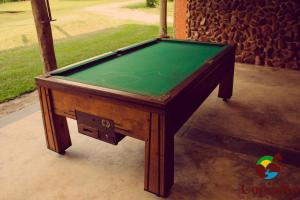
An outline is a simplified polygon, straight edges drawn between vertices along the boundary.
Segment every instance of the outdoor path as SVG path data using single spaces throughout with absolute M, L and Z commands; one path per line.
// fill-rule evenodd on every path
M 86 10 L 92 12 L 97 13 L 101 15 L 104 15 L 112 17 L 117 19 L 128 20 L 136 21 L 145 23 L 150 24 L 158 24 L 159 22 L 159 14 L 153 14 L 144 12 L 137 9 L 132 9 L 124 8 L 125 6 L 136 3 L 143 2 L 145 1 L 143 0 L 132 0 L 130 1 L 113 3 L 109 4 L 99 5 L 87 7 Z M 173 17 L 169 16 L 168 17 L 167 19 L 168 23 L 173 23 Z

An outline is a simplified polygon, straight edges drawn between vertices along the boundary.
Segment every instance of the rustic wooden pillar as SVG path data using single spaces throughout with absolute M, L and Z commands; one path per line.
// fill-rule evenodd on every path
M 46 136 L 46 140 L 48 149 L 52 150 L 58 153 L 63 154 L 68 147 L 71 146 L 71 141 L 68 128 L 67 122 L 65 117 L 57 115 L 54 110 L 53 105 L 51 94 L 51 91 L 45 88 L 38 87 L 40 98 L 41 108 Z M 57 69 L 57 65 L 56 60 L 54 49 L 52 33 L 49 15 L 47 8 L 46 0 L 31 0 L 32 9 L 37 32 L 37 34 L 41 52 L 41 56 L 44 67 L 44 72 L 48 72 Z
M 160 34 L 161 38 L 166 38 L 168 37 L 167 30 L 167 0 L 161 0 L 160 3 Z
M 53 70 L 57 68 L 57 66 L 54 49 L 52 33 L 49 16 L 48 15 L 47 6 L 45 0 L 31 0 L 32 9 L 35 23 L 37 32 L 38 39 L 40 47 L 41 52 L 41 56 L 44 67 L 44 72 L 48 72 Z

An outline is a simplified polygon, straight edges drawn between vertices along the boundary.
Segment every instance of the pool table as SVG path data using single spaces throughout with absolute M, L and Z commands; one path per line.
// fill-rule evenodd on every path
M 226 101 L 232 96 L 234 69 L 234 61 L 235 51 L 234 47 L 229 45 L 167 39 L 155 39 L 130 46 L 49 72 L 36 78 L 36 83 L 38 88 L 46 139 L 48 148 L 60 154 L 64 154 L 65 150 L 71 146 L 71 142 L 66 117 L 77 120 L 78 132 L 111 144 L 116 145 L 126 136 L 135 138 L 145 142 L 144 189 L 159 196 L 167 196 L 174 182 L 174 135 L 193 113 L 219 84 L 218 96 Z

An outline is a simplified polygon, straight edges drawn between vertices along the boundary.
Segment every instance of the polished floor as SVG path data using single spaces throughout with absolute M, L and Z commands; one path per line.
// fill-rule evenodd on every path
M 258 67 L 250 65 L 236 64 L 234 96 L 227 104 L 217 97 L 216 89 L 177 134 L 175 138 L 175 182 L 170 195 L 167 199 L 182 200 L 214 200 L 269 199 L 300 200 L 300 72 L 296 71 Z M 140 141 L 127 137 L 117 146 L 113 146 L 82 135 L 78 134 L 75 120 L 70 120 L 69 125 L 73 144 L 63 156 L 47 150 L 44 137 L 41 115 L 37 104 L 23 110 L 0 119 L 0 200 L 38 199 L 49 200 L 68 199 L 77 200 L 96 199 L 103 200 L 124 200 L 161 199 L 143 190 L 144 143 Z M 281 170 L 278 176 L 270 182 L 259 177 L 256 173 L 256 161 L 263 155 L 274 155 L 279 152 L 282 158 L 280 164 Z

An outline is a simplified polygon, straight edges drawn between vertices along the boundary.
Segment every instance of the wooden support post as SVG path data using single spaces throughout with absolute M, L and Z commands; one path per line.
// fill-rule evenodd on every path
M 149 134 L 146 139 L 145 146 L 145 181 L 144 186 L 145 190 L 154 193 L 159 196 L 166 197 L 169 193 L 170 189 L 174 182 L 174 135 L 170 134 L 166 128 L 166 122 L 163 114 L 151 113 L 150 120 L 150 129 Z
M 32 9 L 35 23 L 37 32 L 38 39 L 41 51 L 41 55 L 42 61 L 44 65 L 44 72 L 48 72 L 53 70 L 57 68 L 57 66 L 54 49 L 52 33 L 49 16 L 47 10 L 47 6 L 45 0 L 31 0 Z
M 167 27 L 167 0 L 161 0 L 160 3 L 160 37 L 163 38 L 168 38 Z

